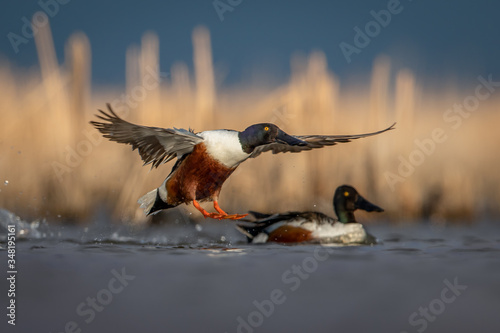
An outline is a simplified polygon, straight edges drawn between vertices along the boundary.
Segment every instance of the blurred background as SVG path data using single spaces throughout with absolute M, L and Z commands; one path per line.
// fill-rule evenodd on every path
M 234 214 L 252 210 L 271 212 L 295 210 L 318 210 L 333 216 L 331 199 L 337 185 L 353 184 L 365 198 L 386 209 L 386 214 L 365 216 L 360 212 L 363 224 L 380 217 L 398 223 L 426 219 L 438 223 L 470 222 L 500 216 L 500 157 L 498 152 L 500 113 L 500 55 L 498 10 L 500 6 L 496 1 L 280 1 L 123 1 L 118 4 L 89 1 L 46 0 L 11 3 L 0 12 L 0 161 L 0 206 L 24 218 L 44 218 L 56 222 L 85 222 L 102 211 L 127 224 L 146 221 L 136 202 L 140 196 L 161 184 L 174 163 L 150 171 L 130 147 L 106 141 L 88 122 L 109 102 L 118 114 L 128 121 L 150 126 L 192 128 L 197 131 L 224 128 L 242 130 L 252 123 L 273 122 L 290 134 L 355 134 L 380 130 L 397 121 L 396 130 L 374 137 L 300 154 L 266 154 L 243 163 L 224 185 L 220 200 L 222 208 Z M 195 211 L 189 206 L 174 209 L 179 215 Z

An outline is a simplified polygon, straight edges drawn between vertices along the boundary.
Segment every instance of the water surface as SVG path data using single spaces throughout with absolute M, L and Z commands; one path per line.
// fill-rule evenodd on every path
M 233 228 L 230 222 L 199 222 L 144 229 L 129 228 L 100 221 L 94 225 L 79 227 L 57 227 L 40 222 L 28 224 L 3 211 L 0 215 L 2 271 L 7 272 L 7 256 L 4 227 L 11 223 L 17 224 L 16 327 L 9 325 L 2 313 L 1 332 L 214 332 L 497 332 L 500 328 L 500 236 L 498 222 L 484 221 L 468 227 L 437 227 L 426 224 L 406 226 L 372 225 L 368 230 L 382 242 L 373 246 L 328 247 L 310 244 L 294 246 L 274 244 L 251 246 Z M 0 281 L 1 307 L 6 314 L 8 284 L 4 278 Z

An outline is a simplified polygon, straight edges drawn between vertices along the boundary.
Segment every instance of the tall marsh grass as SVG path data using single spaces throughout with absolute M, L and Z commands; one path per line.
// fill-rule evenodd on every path
M 1 114 L 0 131 L 0 206 L 23 216 L 79 221 L 92 216 L 101 208 L 109 209 L 117 218 L 139 222 L 145 218 L 135 202 L 141 195 L 161 184 L 173 165 L 166 165 L 151 171 L 129 147 L 107 141 L 89 124 L 97 110 L 109 101 L 126 120 L 152 126 L 193 128 L 198 131 L 220 128 L 244 129 L 249 124 L 272 121 L 290 134 L 353 134 L 382 129 L 397 120 L 396 129 L 382 135 L 299 154 L 266 154 L 243 163 L 224 185 L 220 200 L 222 208 L 231 213 L 242 213 L 248 210 L 271 212 L 294 210 L 318 210 L 333 215 L 331 200 L 336 187 L 345 183 L 353 185 L 369 200 L 386 209 L 386 213 L 378 216 L 359 214 L 363 223 L 378 218 L 389 218 L 397 222 L 420 218 L 470 220 L 480 216 L 499 216 L 500 158 L 497 147 L 500 139 L 499 95 L 481 101 L 479 107 L 454 130 L 443 118 L 445 111 L 474 92 L 474 84 L 468 92 L 445 86 L 431 91 L 408 70 L 392 71 L 390 60 L 382 57 L 375 61 L 370 83 L 345 86 L 328 70 L 324 53 L 316 52 L 306 58 L 294 57 L 291 63 L 292 73 L 288 83 L 270 90 L 254 86 L 221 90 L 215 83 L 217 74 L 213 69 L 209 31 L 201 27 L 193 31 L 194 73 L 190 73 L 185 63 L 175 63 L 165 76 L 159 69 L 159 40 L 154 33 L 146 33 L 139 47 L 131 47 L 126 54 L 126 90 L 120 92 L 118 88 L 91 88 L 91 44 L 83 33 L 75 34 L 66 44 L 64 65 L 57 63 L 49 25 L 35 36 L 41 70 L 18 69 L 5 62 L 0 65 Z M 437 127 L 443 129 L 446 141 L 435 144 L 434 153 L 418 155 L 415 140 L 429 140 Z M 412 152 L 420 164 L 403 177 L 397 172 L 402 159 L 408 160 Z M 389 173 L 400 176 L 396 182 L 387 180 Z

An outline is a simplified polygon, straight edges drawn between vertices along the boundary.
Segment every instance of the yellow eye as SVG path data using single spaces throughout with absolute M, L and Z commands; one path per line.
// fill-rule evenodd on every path
M 269 131 L 269 127 L 265 126 L 267 127 L 264 127 L 265 132 L 266 131 Z
M 349 196 L 349 194 L 346 190 L 346 192 L 344 192 L 344 196 L 347 196 L 345 197 Z

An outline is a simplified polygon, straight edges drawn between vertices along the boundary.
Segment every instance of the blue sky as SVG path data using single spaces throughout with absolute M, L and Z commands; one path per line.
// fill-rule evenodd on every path
M 224 12 L 222 22 L 211 0 L 169 1 L 134 1 L 58 0 L 67 3 L 58 5 L 57 12 L 50 20 L 59 61 L 63 60 L 64 44 L 72 33 L 82 30 L 89 37 L 92 49 L 93 84 L 123 84 L 125 76 L 125 53 L 128 46 L 140 43 L 141 36 L 147 31 L 156 31 L 160 40 L 160 68 L 166 73 L 175 61 L 182 61 L 192 66 L 191 32 L 196 25 L 206 25 L 211 32 L 214 63 L 228 70 L 223 85 L 239 84 L 251 79 L 251 72 L 260 71 L 278 81 L 286 79 L 290 73 L 290 56 L 298 53 L 307 54 L 314 50 L 321 50 L 326 54 L 329 67 L 340 78 L 369 73 L 374 59 L 381 54 L 390 56 L 395 68 L 408 67 L 420 76 L 436 82 L 452 78 L 460 82 L 473 81 L 479 75 L 491 74 L 500 78 L 500 19 L 500 2 L 491 0 L 466 1 L 401 0 L 397 8 L 400 12 L 391 15 L 390 22 L 372 37 L 368 45 L 359 49 L 359 54 L 352 54 L 351 63 L 347 62 L 339 45 L 343 42 L 354 46 L 355 26 L 364 31 L 366 24 L 375 20 L 370 11 L 379 12 L 397 4 L 396 0 L 368 1 L 220 0 L 234 10 Z M 0 12 L 0 56 L 20 67 L 29 67 L 38 64 L 34 41 L 28 38 L 28 43 L 20 45 L 16 54 L 8 37 L 10 32 L 22 36 L 23 17 L 29 18 L 37 11 L 43 9 L 38 1 L 10 1 Z M 53 11 L 55 0 L 40 1 Z

